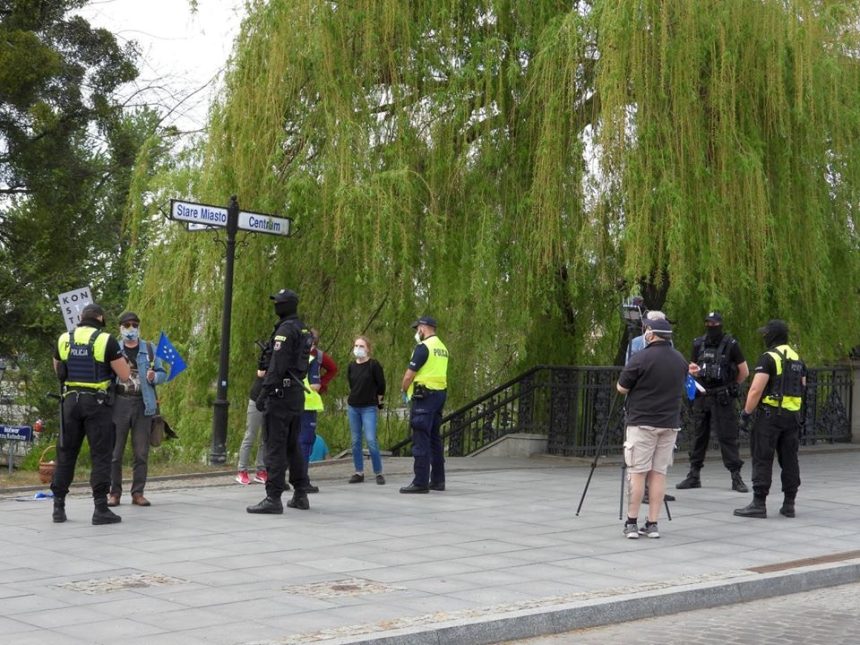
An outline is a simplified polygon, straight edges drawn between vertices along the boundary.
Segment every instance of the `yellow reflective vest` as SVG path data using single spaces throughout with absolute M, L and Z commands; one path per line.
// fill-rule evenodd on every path
M 801 409 L 802 399 L 800 396 L 791 396 L 783 395 L 781 399 L 770 395 L 764 395 L 761 401 L 763 404 L 791 411 L 798 411 Z M 775 348 L 787 358 L 793 361 L 800 361 L 799 356 L 789 345 L 782 345 Z M 775 351 L 768 351 L 767 353 L 773 358 L 776 368 L 776 377 L 782 376 L 783 370 L 783 361 L 781 356 Z M 768 390 L 772 389 L 772 383 L 768 383 Z
M 448 351 L 446 347 L 438 337 L 434 335 L 421 342 L 428 350 L 428 359 L 418 370 L 408 393 L 411 399 L 414 384 L 420 384 L 431 390 L 447 390 Z
M 60 360 L 66 364 L 67 373 L 65 384 L 68 388 L 82 387 L 90 389 L 107 390 L 113 379 L 113 372 L 110 366 L 105 360 L 106 346 L 110 336 L 107 332 L 88 326 L 77 326 L 72 333 L 75 347 L 75 352 L 71 350 L 71 337 L 69 332 L 59 335 L 57 347 Z
M 307 374 L 304 379 L 305 391 L 305 396 L 304 411 L 320 411 L 324 410 L 324 407 L 321 395 L 312 389 Z M 309 359 L 309 365 L 317 358 L 310 354 Z M 308 371 L 310 373 L 310 366 Z

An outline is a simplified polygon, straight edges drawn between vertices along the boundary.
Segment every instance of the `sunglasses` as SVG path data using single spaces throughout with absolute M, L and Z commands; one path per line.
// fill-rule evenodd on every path
M 122 323 L 121 327 L 128 328 L 139 328 L 140 324 L 141 323 L 135 322 L 125 322 L 127 323 Z

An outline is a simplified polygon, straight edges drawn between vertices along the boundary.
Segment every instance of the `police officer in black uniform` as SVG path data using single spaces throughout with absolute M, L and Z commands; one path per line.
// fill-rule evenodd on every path
M 288 289 L 283 289 L 270 297 L 274 302 L 275 313 L 280 317 L 270 340 L 271 355 L 257 403 L 258 410 L 266 412 L 264 429 L 266 445 L 265 463 L 267 470 L 266 497 L 256 505 L 247 507 L 247 513 L 283 514 L 282 495 L 287 488 L 285 472 L 289 461 L 290 482 L 295 491 L 287 506 L 304 510 L 309 509 L 307 490 L 309 486 L 306 463 L 300 449 L 299 442 L 301 415 L 304 409 L 305 393 L 302 381 L 307 374 L 313 337 L 310 331 L 297 316 L 298 294 Z
M 694 426 L 692 447 L 690 453 L 690 470 L 686 478 L 675 486 L 679 489 L 701 488 L 700 471 L 703 466 L 712 428 L 717 436 L 724 465 L 731 472 L 732 490 L 744 493 L 749 491 L 740 474 L 743 463 L 739 455 L 737 414 L 734 402 L 739 393 L 738 387 L 747 377 L 750 371 L 737 340 L 723 331 L 723 318 L 719 312 L 713 311 L 705 317 L 706 335 L 694 338 L 689 373 L 698 379 L 707 391 L 703 394 L 698 393 L 693 403 L 692 412 Z
M 802 400 L 806 382 L 806 370 L 796 351 L 788 345 L 788 327 L 784 321 L 775 318 L 759 329 L 768 350 L 759 357 L 745 404 L 740 417 L 741 427 L 748 429 L 755 411 L 755 420 L 751 434 L 753 501 L 746 507 L 734 510 L 734 515 L 743 517 L 766 518 L 766 500 L 771 484 L 774 451 L 781 468 L 781 479 L 784 501 L 779 513 L 788 518 L 795 518 L 795 500 L 800 481 L 798 458 Z
M 110 487 L 111 461 L 115 435 L 112 419 L 113 388 L 117 378 L 124 381 L 130 377 L 130 368 L 120 349 L 119 342 L 103 329 L 105 325 L 104 309 L 92 302 L 83 308 L 80 322 L 73 332 L 66 332 L 59 337 L 53 359 L 54 369 L 63 384 L 62 419 L 63 423 L 57 449 L 57 462 L 51 486 L 54 496 L 53 521 L 59 523 L 66 522 L 65 499 L 74 476 L 75 465 L 85 436 L 89 444 L 92 464 L 90 480 L 95 507 L 91 524 L 100 525 L 121 522 L 121 517 L 113 513 L 107 506 L 107 497 Z

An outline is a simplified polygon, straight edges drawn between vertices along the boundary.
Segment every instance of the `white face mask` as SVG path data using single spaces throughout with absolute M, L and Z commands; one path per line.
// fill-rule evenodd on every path
M 420 343 L 424 340 L 423 339 L 421 335 L 420 332 L 416 332 L 415 336 L 414 337 L 416 343 Z
M 364 359 L 367 355 L 367 350 L 363 347 L 354 347 L 353 352 L 354 356 L 359 359 Z
M 129 328 L 121 327 L 121 334 L 123 339 L 132 342 L 138 340 L 139 336 L 139 329 L 133 327 Z

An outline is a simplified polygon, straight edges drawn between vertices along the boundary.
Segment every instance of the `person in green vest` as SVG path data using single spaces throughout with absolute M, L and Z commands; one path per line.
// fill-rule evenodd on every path
M 445 490 L 444 450 L 440 431 L 443 409 L 447 395 L 447 372 L 449 355 L 446 347 L 436 334 L 437 321 L 429 316 L 423 316 L 411 325 L 416 331 L 416 345 L 402 380 L 401 388 L 403 396 L 410 404 L 410 425 L 412 432 L 414 475 L 412 482 L 407 486 L 400 488 L 400 493 L 411 494 Z
M 300 448 L 306 464 L 309 464 L 311 454 L 316 437 L 316 432 L 318 413 L 325 408 L 320 394 L 321 384 L 321 361 L 316 358 L 312 351 L 309 358 L 308 372 L 304 380 L 305 392 L 304 410 L 301 417 L 301 428 L 299 438 Z M 319 488 L 308 481 L 306 492 L 311 493 L 319 493 Z
M 91 302 L 82 309 L 80 322 L 73 331 L 61 334 L 57 342 L 52 364 L 62 384 L 62 425 L 57 450 L 57 462 L 51 486 L 54 495 L 53 521 L 58 524 L 66 521 L 65 499 L 74 476 L 76 462 L 85 437 L 89 445 L 92 465 L 90 479 L 95 508 L 92 518 L 93 526 L 121 522 L 121 518 L 108 508 L 107 499 L 111 481 L 111 463 L 114 440 L 114 428 L 112 419 L 113 389 L 116 379 L 128 381 L 131 369 L 122 354 L 118 340 L 105 331 L 105 313 L 101 306 Z
M 781 479 L 784 501 L 779 513 L 790 518 L 795 517 L 795 500 L 800 481 L 798 457 L 802 399 L 806 384 L 806 368 L 795 350 L 788 345 L 788 327 L 783 320 L 774 319 L 758 330 L 762 334 L 767 350 L 759 358 L 754 370 L 754 374 L 740 418 L 741 429 L 747 431 L 751 423 L 750 439 L 752 463 L 753 500 L 748 506 L 733 510 L 736 517 L 767 518 L 766 501 L 771 486 L 773 459 L 775 451 L 781 468 Z

